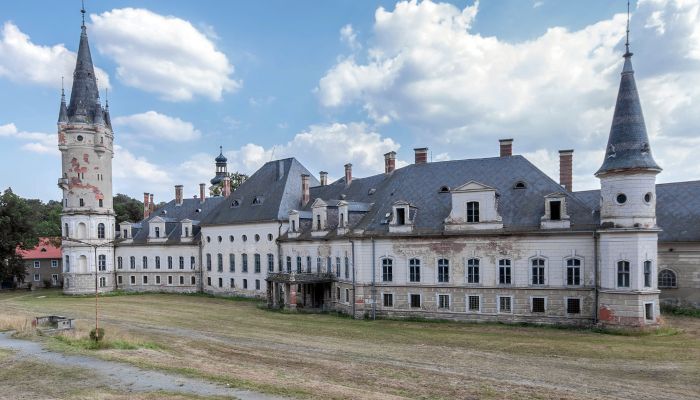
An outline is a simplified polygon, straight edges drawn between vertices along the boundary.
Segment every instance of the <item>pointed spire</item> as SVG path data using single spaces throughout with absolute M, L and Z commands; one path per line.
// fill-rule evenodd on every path
M 108 90 L 109 89 L 105 88 L 105 97 L 104 118 L 104 122 L 107 127 L 111 130 L 112 128 L 111 124 L 111 120 L 109 112 L 108 94 Z
M 634 77 L 634 72 L 631 60 L 633 54 L 629 50 L 629 1 L 628 4 L 628 17 L 624 58 L 624 62 L 616 104 L 604 161 L 602 165 L 595 175 L 599 176 L 611 172 L 627 170 L 647 170 L 660 172 L 662 170 L 655 161 L 652 155 L 640 101 Z
M 79 46 L 74 74 L 70 100 L 68 107 L 68 117 L 71 122 L 79 122 L 90 123 L 96 112 L 96 106 L 99 101 L 98 89 L 96 80 L 84 20 L 85 10 L 83 6 L 81 12 L 83 19 Z
M 61 80 L 62 84 L 61 85 L 61 98 L 59 114 L 58 123 L 64 123 L 68 122 L 67 112 L 67 108 L 66 104 L 64 86 L 64 78 L 62 75 Z

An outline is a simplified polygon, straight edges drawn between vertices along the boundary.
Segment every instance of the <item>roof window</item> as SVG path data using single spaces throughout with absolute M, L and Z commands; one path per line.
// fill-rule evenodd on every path
M 513 187 L 515 189 L 526 189 L 527 186 L 526 183 L 522 181 L 519 181 L 515 183 Z
M 439 193 L 449 193 L 450 191 L 450 190 L 449 186 L 441 186 L 439 190 Z

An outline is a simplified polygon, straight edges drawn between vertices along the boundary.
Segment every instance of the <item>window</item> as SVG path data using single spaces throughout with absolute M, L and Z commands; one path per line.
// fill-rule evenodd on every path
M 512 297 L 508 296 L 499 296 L 498 299 L 498 312 L 501 313 L 511 313 L 512 311 Z
M 98 239 L 105 239 L 105 227 L 104 223 L 99 223 L 97 227 L 97 229 Z
M 526 186 L 525 182 L 519 181 L 515 183 L 514 188 L 515 189 L 525 189 L 526 187 Z
M 400 208 L 396 208 L 396 213 L 397 217 L 396 224 L 399 225 L 405 225 L 406 221 L 406 209 L 403 207 L 398 207 Z
M 223 255 L 220 253 L 218 253 L 217 256 L 217 272 L 223 272 Z
M 543 297 L 535 297 L 531 298 L 531 312 L 534 313 L 544 313 L 546 308 L 546 299 Z
M 420 282 L 420 260 L 414 258 L 409 260 L 409 281 L 412 282 Z
M 241 254 L 241 267 L 243 272 L 248 272 L 248 256 L 246 253 L 242 253 L 244 254 Z
M 207 271 L 211 271 L 212 266 L 211 265 L 211 254 L 206 254 L 206 263 Z M 169 264 L 170 262 L 170 256 L 169 258 Z M 170 269 L 170 266 L 169 267 Z
M 167 281 L 168 285 L 172 285 L 173 283 L 173 276 L 168 276 L 168 277 Z
M 155 269 L 160 269 L 161 266 L 160 261 L 160 256 L 156 256 L 155 259 Z
M 248 288 L 248 283 L 247 279 L 243 279 L 243 288 L 246 289 Z
M 467 311 L 470 312 L 477 312 L 477 313 L 481 311 L 480 306 L 480 296 L 476 295 L 471 295 L 467 296 Z
M 222 236 L 219 235 L 217 238 L 218 242 L 221 243 L 222 241 Z
M 148 283 L 148 276 L 146 275 L 145 274 L 142 278 L 142 283 L 145 285 L 149 284 Z
M 567 298 L 566 306 L 566 310 L 567 314 L 580 314 L 581 312 L 581 300 L 578 298 Z
M 123 267 L 123 260 L 121 256 L 120 256 L 118 257 L 117 258 L 117 268 L 121 270 Z
M 193 275 L 191 278 L 191 285 L 195 285 L 196 283 L 196 279 Z
M 444 283 L 449 282 L 449 260 L 445 259 L 439 259 L 438 262 L 438 282 Z
M 340 257 L 336 257 L 336 277 L 338 277 L 338 279 L 341 275 L 341 261 Z
M 158 227 L 154 227 L 155 237 L 155 238 L 159 238 L 160 236 L 160 228 Z
M 332 259 L 331 257 L 327 257 L 327 272 L 328 274 L 332 274 Z
M 193 271 L 195 268 L 196 262 L 196 258 L 193 256 L 191 256 L 190 259 L 190 267 Z
M 184 236 L 187 237 L 189 237 L 189 227 L 185 227 L 185 232 Z
M 473 201 L 467 203 L 467 222 L 470 223 L 474 223 L 479 222 L 479 202 Z
M 79 206 L 82 207 L 84 206 L 84 201 L 81 197 L 79 200 Z
M 65 237 L 69 237 L 69 227 L 67 223 L 65 223 L 64 226 L 64 233 Z M 126 235 L 125 236 L 126 238 Z
M 135 269 L 135 256 L 130 256 L 130 269 Z
M 273 240 L 273 236 L 271 233 L 267 235 L 267 237 L 268 241 L 272 241 Z
M 68 255 L 65 256 L 64 272 L 70 272 L 70 259 Z
M 148 267 L 148 260 L 147 256 L 143 256 L 142 259 L 142 267 L 143 269 L 147 269 Z
M 130 284 L 135 285 L 135 276 L 131 275 L 130 278 Z
M 117 278 L 117 281 L 119 285 L 122 285 L 123 281 L 123 278 L 120 274 Z
M 223 280 L 220 276 L 218 279 L 218 287 L 221 288 L 223 287 Z
M 627 199 L 626 195 L 624 194 L 618 194 L 616 197 L 616 199 L 617 203 L 621 205 L 625 203 Z
M 98 205 L 99 207 L 103 207 L 103 199 L 99 199 L 98 201 Z
M 33 264 L 34 268 L 40 268 L 40 261 L 34 261 Z
M 180 285 L 184 285 L 184 276 L 180 276 L 179 279 L 179 281 Z
M 302 271 L 302 260 L 301 256 L 297 256 L 296 259 L 296 271 L 297 273 L 301 273 Z
M 649 288 L 652 286 L 652 262 L 648 260 L 644 262 L 643 266 L 644 276 L 644 287 Z
M 317 257 L 317 273 L 321 273 L 322 265 L 322 261 L 321 257 Z
M 480 260 L 473 258 L 468 260 L 467 261 L 467 283 L 475 284 L 479 283 L 479 279 L 480 271 L 479 272 Z
M 104 277 L 100 277 L 99 280 L 99 286 L 102 287 L 106 287 L 106 278 Z
M 106 271 L 106 255 L 99 255 L 98 258 L 98 270 L 101 271 Z
M 296 221 L 294 220 L 292 220 L 292 225 L 291 230 L 292 232 L 296 232 Z
M 40 282 L 40 274 L 34 274 L 33 279 L 33 280 L 38 282 L 39 280 Z
M 268 270 L 269 272 L 273 272 L 274 270 L 274 255 L 270 253 L 271 254 L 267 254 L 268 264 Z
M 230 288 L 235 288 L 235 282 L 234 278 L 230 278 Z
M 532 285 L 545 285 L 545 260 L 541 258 L 536 258 L 531 260 L 531 281 Z
M 211 277 L 207 277 L 207 285 L 210 286 L 211 286 Z
M 185 261 L 184 256 L 180 256 L 179 259 L 179 268 L 180 270 L 184 270 L 184 265 Z
M 383 296 L 383 307 L 393 307 L 393 294 L 389 293 L 384 293 Z
M 347 287 L 345 290 L 345 303 L 349 303 L 350 299 L 349 293 L 349 289 Z
M 645 203 L 650 203 L 652 199 L 652 194 L 653 193 L 649 192 L 644 195 L 644 199 Z
M 676 288 L 677 284 L 676 273 L 668 269 L 664 269 L 659 272 L 658 281 L 658 288 Z
M 383 259 L 382 260 L 382 281 L 387 282 L 391 282 L 393 279 L 393 259 L 387 258 Z
M 242 241 L 245 242 L 247 241 L 247 235 L 242 235 Z
M 410 307 L 413 308 L 420 308 L 421 306 L 421 298 L 420 294 L 411 294 L 409 295 L 409 299 Z
M 550 204 L 550 219 L 553 220 L 561 220 L 561 203 L 560 199 L 555 201 L 550 201 L 549 206 Z
M 256 242 L 259 242 L 260 238 L 260 235 L 259 234 L 255 234 L 254 238 Z
M 570 258 L 566 260 L 567 270 L 567 285 L 572 286 L 577 286 L 581 284 L 581 260 L 576 258 Z
M 155 282 L 156 284 L 160 284 L 161 282 L 161 276 L 157 275 L 155 278 Z
M 287 273 L 291 273 L 292 267 L 292 265 L 291 256 L 287 256 L 286 259 L 286 269 Z
M 339 220 L 339 225 L 340 227 L 344 227 L 345 224 L 344 213 L 340 213 Z
M 255 281 L 255 288 L 256 290 L 260 290 L 260 281 L 261 280 L 257 279 Z
M 645 320 L 649 321 L 653 321 L 654 319 L 654 303 L 646 303 L 644 304 L 645 314 Z
M 499 262 L 499 284 L 508 285 L 512 284 L 511 275 L 511 259 L 500 259 Z
M 230 253 L 229 256 L 229 272 L 235 272 L 235 255 L 232 253 Z
M 316 217 L 317 226 L 317 230 L 321 230 L 321 218 L 320 214 L 317 214 Z
M 344 275 L 345 279 L 349 279 L 349 258 L 346 256 L 344 259 Z
M 340 287 L 337 287 L 336 290 L 336 297 L 337 301 L 340 301 Z
M 168 256 L 167 261 L 168 265 L 168 269 L 173 269 L 173 261 L 172 256 Z M 208 270 L 211 270 L 211 256 L 208 254 L 209 267 Z
M 439 294 L 438 297 L 438 309 L 449 310 L 450 306 L 450 300 L 449 295 L 443 294 Z
M 311 273 L 312 271 L 312 260 L 310 256 L 307 256 L 306 259 L 306 271 L 307 273 Z
M 630 263 L 627 261 L 618 261 L 617 266 L 617 286 L 625 288 L 630 287 Z
M 124 239 L 128 238 L 128 231 L 129 230 L 125 229 L 123 231 L 123 237 Z

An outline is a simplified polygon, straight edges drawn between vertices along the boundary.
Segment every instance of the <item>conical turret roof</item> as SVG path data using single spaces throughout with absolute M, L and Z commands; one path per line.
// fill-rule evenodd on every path
M 81 25 L 81 33 L 76 65 L 73 76 L 73 80 L 70 101 L 67 110 L 68 119 L 72 122 L 78 122 L 93 123 L 96 112 L 101 112 L 101 108 L 99 102 L 98 88 L 91 56 L 85 24 Z

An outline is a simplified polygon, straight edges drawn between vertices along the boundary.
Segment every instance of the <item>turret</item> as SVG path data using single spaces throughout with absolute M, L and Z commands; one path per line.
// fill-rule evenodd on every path
M 65 97 L 65 93 L 63 88 L 62 86 L 61 95 L 61 100 L 60 105 L 58 122 L 59 124 L 63 124 L 68 122 L 67 109 Z

